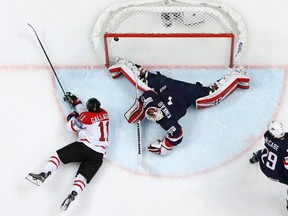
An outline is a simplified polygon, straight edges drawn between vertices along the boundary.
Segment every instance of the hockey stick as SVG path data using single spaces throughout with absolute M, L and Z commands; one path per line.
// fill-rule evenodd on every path
M 34 32 L 41 47 L 43 52 L 44 52 L 45 55 L 47 60 L 48 60 L 50 66 L 61 89 L 64 95 L 65 95 L 65 92 L 63 87 L 60 81 L 54 68 L 47 54 L 41 41 L 36 31 L 31 24 L 27 23 L 32 29 Z
M 136 122 L 137 126 L 137 157 L 138 167 L 138 171 L 147 172 L 148 170 L 147 166 L 144 162 L 142 155 L 142 150 L 141 133 L 141 127 L 140 120 L 139 120 Z M 138 97 L 138 82 L 137 73 L 133 70 L 134 72 L 135 80 L 136 96 L 136 100 Z
M 27 23 L 29 27 L 30 26 L 34 32 L 37 39 L 46 57 L 47 61 L 48 61 L 51 68 L 58 83 L 62 91 L 64 96 L 65 96 L 65 91 L 61 83 L 53 66 L 43 45 L 36 31 L 31 24 Z M 69 103 L 68 102 L 70 109 L 74 110 L 73 109 L 73 108 L 71 104 Z

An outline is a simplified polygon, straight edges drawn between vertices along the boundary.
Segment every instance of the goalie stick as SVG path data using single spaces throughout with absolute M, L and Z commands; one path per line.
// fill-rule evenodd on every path
M 138 167 L 138 171 L 147 172 L 148 170 L 147 166 L 144 162 L 142 155 L 142 150 L 141 133 L 141 126 L 140 121 L 139 119 L 136 123 L 137 127 L 137 157 Z M 135 78 L 136 99 L 137 101 L 138 95 L 138 81 L 137 72 L 133 70 Z
M 65 91 L 62 85 L 54 68 L 43 45 L 36 31 L 32 25 L 28 23 L 27 23 L 31 28 L 35 34 L 36 37 L 46 57 L 47 61 L 48 61 L 51 68 L 58 83 L 63 93 L 63 95 L 65 95 Z M 71 104 L 69 103 L 70 108 L 73 110 Z

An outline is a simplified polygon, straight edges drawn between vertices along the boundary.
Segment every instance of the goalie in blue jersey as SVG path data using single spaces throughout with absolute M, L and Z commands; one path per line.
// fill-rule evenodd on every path
M 138 98 L 136 98 L 134 105 L 124 114 L 129 123 L 134 123 L 143 120 L 145 116 L 147 119 L 160 125 L 166 132 L 166 136 L 155 141 L 148 146 L 147 150 L 156 154 L 163 155 L 169 154 L 174 147 L 181 143 L 183 136 L 183 130 L 178 121 L 186 114 L 187 110 L 191 105 L 197 109 L 205 108 L 217 105 L 219 103 L 232 93 L 237 87 L 244 89 L 248 89 L 250 84 L 250 77 L 243 69 L 233 70 L 228 75 L 209 86 L 204 86 L 198 82 L 195 84 L 185 82 L 173 79 L 160 74 L 160 72 L 153 73 L 130 61 L 120 58 L 116 58 L 111 61 L 109 71 L 114 79 L 115 79 L 123 75 L 134 85 L 144 93 Z

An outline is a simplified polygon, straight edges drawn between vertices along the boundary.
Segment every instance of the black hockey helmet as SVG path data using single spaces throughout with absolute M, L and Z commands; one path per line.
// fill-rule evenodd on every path
M 99 112 L 100 110 L 101 103 L 95 98 L 90 98 L 86 103 L 86 108 L 87 108 L 89 112 Z

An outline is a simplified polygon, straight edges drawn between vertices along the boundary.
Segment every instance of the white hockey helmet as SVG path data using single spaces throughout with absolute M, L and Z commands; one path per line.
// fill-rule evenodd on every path
M 271 135 L 275 138 L 279 139 L 283 137 L 285 134 L 284 125 L 283 127 L 282 123 L 279 122 L 275 120 L 273 121 L 271 121 L 268 125 L 268 130 Z
M 160 120 L 164 117 L 162 112 L 160 108 L 154 107 L 150 107 L 146 109 L 145 113 L 145 117 L 149 120 L 155 122 Z

